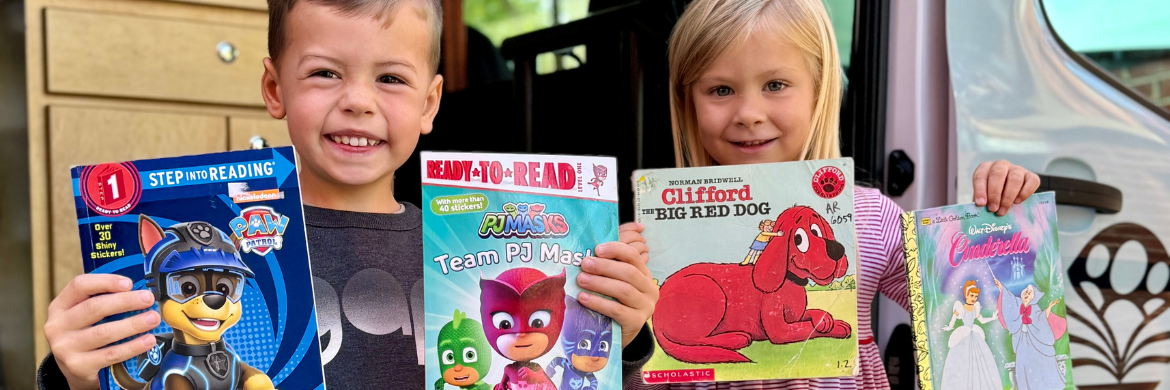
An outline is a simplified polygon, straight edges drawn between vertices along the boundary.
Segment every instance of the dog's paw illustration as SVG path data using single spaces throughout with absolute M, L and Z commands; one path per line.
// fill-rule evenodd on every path
M 213 228 L 208 224 L 204 222 L 195 222 L 188 224 L 188 230 L 192 237 L 199 242 L 205 244 L 205 245 L 210 243 L 213 237 Z
M 838 184 L 838 179 L 832 176 L 826 175 L 820 179 L 818 183 L 821 187 L 822 191 L 826 193 L 834 193 L 836 189 Z

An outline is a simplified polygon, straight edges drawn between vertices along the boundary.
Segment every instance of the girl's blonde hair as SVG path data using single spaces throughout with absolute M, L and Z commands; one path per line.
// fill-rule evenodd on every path
M 672 120 L 676 165 L 680 167 L 693 166 L 708 166 L 717 164 L 700 143 L 697 132 L 697 119 L 689 89 L 710 66 L 717 59 L 730 49 L 744 43 L 750 34 L 776 29 L 785 32 L 787 37 L 803 51 L 814 82 L 815 100 L 810 131 L 800 154 L 801 160 L 840 158 L 838 127 L 843 85 L 839 55 L 831 22 L 821 0 L 694 0 L 687 8 L 675 27 L 669 43 L 670 85 Z

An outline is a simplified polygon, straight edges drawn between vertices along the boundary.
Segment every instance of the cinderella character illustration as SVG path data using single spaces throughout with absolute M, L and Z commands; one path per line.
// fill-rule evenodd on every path
M 964 284 L 962 301 L 955 301 L 949 325 L 942 330 L 952 331 L 948 341 L 949 350 L 943 366 L 942 389 L 973 390 L 1003 390 L 1002 381 L 996 367 L 995 360 L 987 343 L 984 331 L 979 325 L 997 320 L 996 314 L 988 318 L 982 317 L 982 307 L 978 300 L 980 292 L 975 280 L 969 280 Z M 956 320 L 961 320 L 961 327 L 955 328 Z
M 1044 294 L 1033 285 L 1026 286 L 1017 298 L 998 281 L 994 281 L 1000 292 L 1000 297 L 997 303 L 997 309 L 1001 324 L 1012 336 L 1012 346 L 1016 357 L 1013 381 L 1017 390 L 1051 390 L 1064 389 L 1066 378 L 1061 372 L 1054 347 L 1055 341 L 1063 336 L 1066 326 L 1065 319 L 1051 313 L 1052 308 L 1058 300 L 1051 301 L 1047 309 L 1042 311 L 1037 304 Z

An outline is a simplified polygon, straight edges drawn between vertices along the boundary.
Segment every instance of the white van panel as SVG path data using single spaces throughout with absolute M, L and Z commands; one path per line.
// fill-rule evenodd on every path
M 954 103 L 958 187 L 956 203 L 970 201 L 972 190 L 969 178 L 978 162 L 1005 158 L 1036 172 L 1095 181 L 1121 189 L 1125 203 L 1120 213 L 1108 215 L 1072 205 L 1059 209 L 1061 255 L 1065 270 L 1065 286 L 1075 381 L 1079 389 L 1115 388 L 1170 389 L 1170 315 L 1165 313 L 1170 307 L 1170 261 L 1162 240 L 1170 239 L 1170 121 L 1100 79 L 1063 50 L 1047 24 L 1039 0 L 947 0 L 947 46 Z

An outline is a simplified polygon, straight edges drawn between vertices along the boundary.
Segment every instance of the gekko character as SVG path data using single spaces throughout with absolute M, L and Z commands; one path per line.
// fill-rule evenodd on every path
M 489 390 L 493 388 L 482 380 L 491 368 L 492 355 L 481 324 L 477 321 L 466 317 L 465 313 L 455 309 L 452 321 L 448 322 L 440 331 L 437 340 L 441 378 L 434 383 L 435 390 L 443 390 L 446 383 L 466 390 Z

